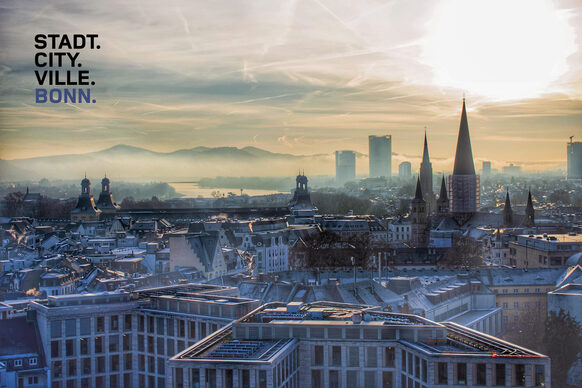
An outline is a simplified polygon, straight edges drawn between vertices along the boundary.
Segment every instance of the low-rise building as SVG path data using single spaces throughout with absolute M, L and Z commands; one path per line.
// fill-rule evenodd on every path
M 550 385 L 550 362 L 549 357 L 453 323 L 437 323 L 415 315 L 381 312 L 378 307 L 320 302 L 308 304 L 292 302 L 266 304 L 173 357 L 168 362 L 167 382 L 170 387 L 182 388 L 235 387 L 300 387 L 311 388 L 344 386 L 349 387 L 407 387 L 512 386 L 540 387 Z

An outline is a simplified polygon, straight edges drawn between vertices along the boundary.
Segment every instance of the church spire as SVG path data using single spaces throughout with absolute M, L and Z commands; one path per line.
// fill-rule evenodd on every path
M 423 153 L 422 163 L 430 163 L 430 159 L 429 155 L 427 139 L 426 128 L 425 126 L 424 146 Z
M 447 191 L 444 176 L 443 174 L 442 178 L 440 192 L 438 201 L 440 202 L 444 202 L 448 203 L 448 198 Z
M 503 213 L 503 225 L 506 226 L 512 226 L 513 224 L 513 214 L 512 210 L 508 191 L 506 192 L 506 196 L 505 203 Z
M 415 196 L 414 200 L 423 200 L 422 190 L 421 187 L 420 178 L 417 178 L 417 182 Z
M 468 123 L 465 103 L 465 99 L 463 97 L 462 113 L 459 130 L 454 167 L 453 174 L 456 175 L 475 175 L 475 170 L 470 139 Z
M 527 205 L 526 204 L 525 215 L 524 226 L 532 227 L 535 226 L 535 211 L 533 205 L 531 193 L 529 190 L 528 194 Z

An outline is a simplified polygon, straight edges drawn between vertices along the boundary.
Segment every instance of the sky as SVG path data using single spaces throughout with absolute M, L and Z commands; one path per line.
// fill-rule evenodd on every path
M 514 162 L 527 170 L 565 169 L 567 141 L 571 135 L 582 142 L 582 4 L 578 1 L 516 0 L 362 1 L 335 0 L 161 1 L 22 1 L 0 0 L 0 160 L 96 151 L 121 143 L 163 152 L 199 146 L 254 146 L 274 152 L 297 154 L 318 154 L 350 149 L 367 155 L 368 135 L 392 135 L 393 171 L 402 160 L 420 163 L 425 127 L 434 169 L 440 171 L 452 169 L 463 94 L 466 98 L 473 151 L 478 169 L 483 160 L 491 160 L 495 169 Z M 79 58 L 96 84 L 91 90 L 96 104 L 35 104 L 34 35 L 40 33 L 99 33 L 100 50 L 83 50 Z

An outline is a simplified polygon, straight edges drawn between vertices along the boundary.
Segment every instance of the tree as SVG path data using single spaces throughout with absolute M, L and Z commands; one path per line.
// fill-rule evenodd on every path
M 439 263 L 441 265 L 445 267 L 460 268 L 467 270 L 471 268 L 477 267 L 483 264 L 481 243 L 467 236 L 461 235 L 452 239 L 452 246 L 446 252 L 444 256 Z
M 545 354 L 549 356 L 551 360 L 551 370 L 552 386 L 557 387 L 567 387 L 567 376 L 569 368 L 577 360 L 577 353 L 581 351 L 582 347 L 582 326 L 566 312 L 561 309 L 557 314 L 553 311 L 550 312 L 545 323 L 544 341 Z
M 24 194 L 20 191 L 12 192 L 8 194 L 3 198 L 6 204 L 5 215 L 8 216 L 16 216 L 21 214 L 23 205 L 24 198 Z

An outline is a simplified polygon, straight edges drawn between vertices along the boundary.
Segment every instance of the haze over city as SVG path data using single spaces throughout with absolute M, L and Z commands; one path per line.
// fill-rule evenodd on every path
M 406 160 L 418 165 L 426 126 L 435 170 L 447 171 L 452 168 L 462 97 L 466 95 L 475 162 L 490 160 L 496 169 L 513 162 L 528 170 L 565 170 L 568 136 L 582 136 L 582 57 L 580 44 L 582 6 L 572 1 L 492 1 L 390 2 L 366 1 L 355 4 L 314 0 L 282 2 L 263 1 L 250 3 L 213 2 L 211 6 L 177 1 L 168 6 L 145 2 L 70 4 L 66 2 L 3 2 L 0 42 L 3 48 L 0 54 L 0 158 L 5 160 L 99 151 L 122 143 L 162 153 L 197 147 L 255 147 L 277 153 L 297 155 L 324 155 L 333 174 L 333 151 L 348 148 L 367 155 L 367 136 L 391 134 L 395 163 Z M 33 104 L 33 35 L 40 32 L 69 33 L 73 32 L 98 33 L 103 49 L 83 54 L 97 84 L 93 90 L 97 104 Z M 358 170 L 367 171 L 367 161 L 358 162 Z M 265 168 L 254 175 L 275 173 Z

